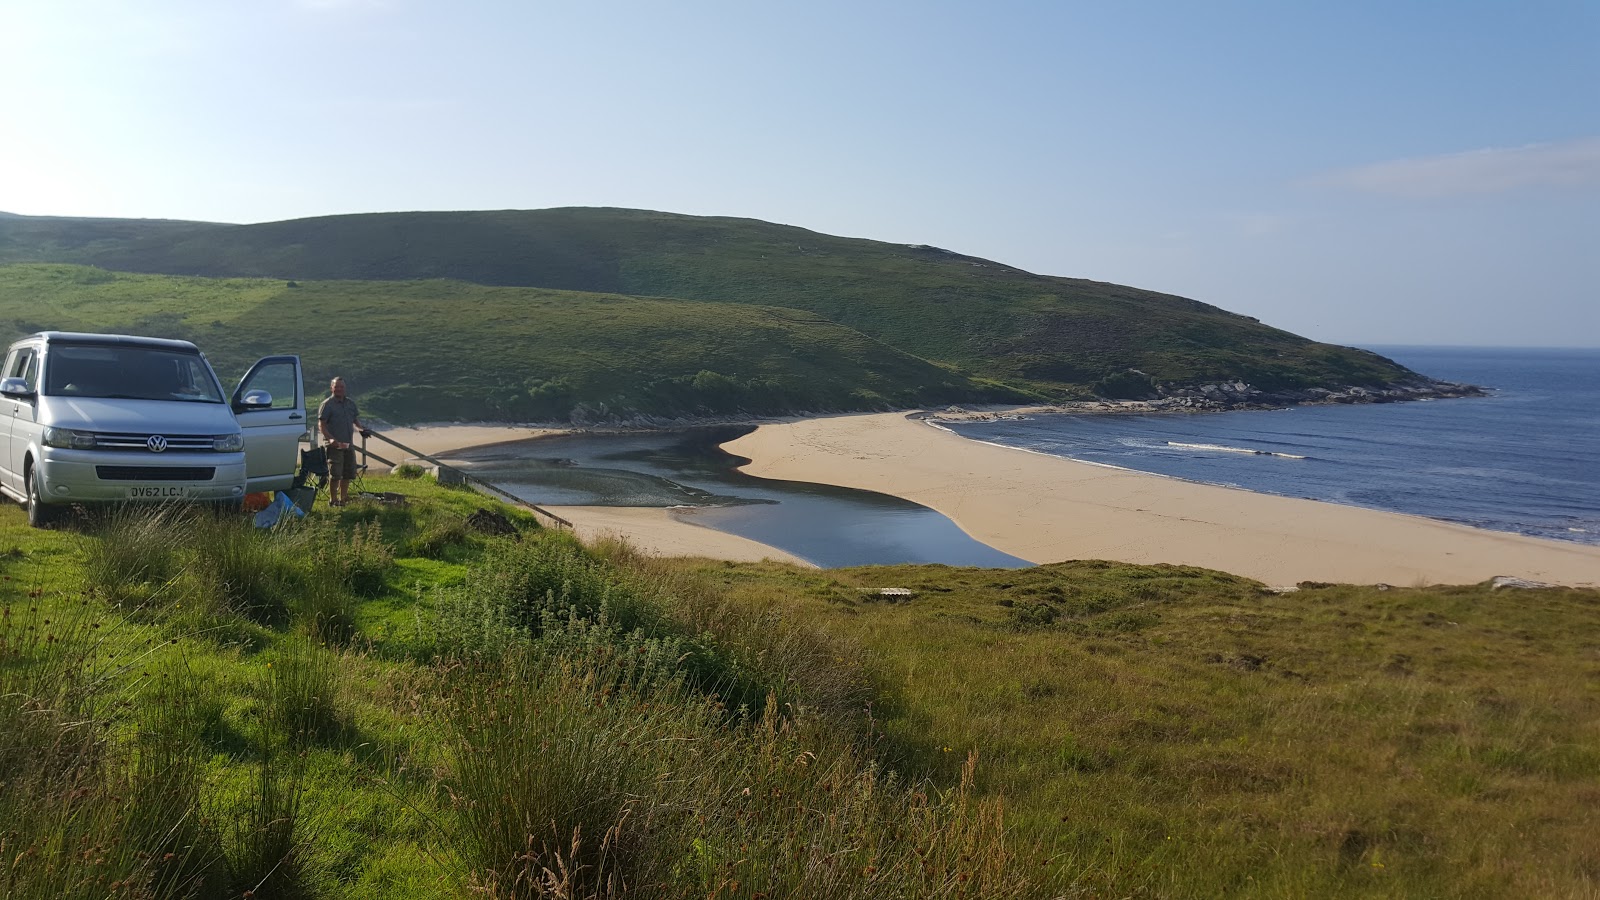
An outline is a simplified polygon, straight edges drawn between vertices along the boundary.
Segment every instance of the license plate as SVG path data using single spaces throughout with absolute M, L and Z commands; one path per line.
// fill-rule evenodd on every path
M 179 485 L 153 485 L 128 487 L 128 498 L 136 500 L 154 500 L 181 499 L 186 496 L 187 487 Z

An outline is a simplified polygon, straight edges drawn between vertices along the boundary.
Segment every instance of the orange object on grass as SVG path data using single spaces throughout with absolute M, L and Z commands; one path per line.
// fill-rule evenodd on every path
M 252 513 L 257 512 L 264 509 L 271 504 L 271 498 L 269 494 L 261 492 L 247 494 L 243 502 L 243 508 L 245 512 Z

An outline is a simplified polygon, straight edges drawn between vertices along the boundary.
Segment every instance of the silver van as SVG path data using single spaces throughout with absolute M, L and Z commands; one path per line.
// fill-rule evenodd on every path
M 7 352 L 0 382 L 0 492 L 27 506 L 29 524 L 46 527 L 74 505 L 177 500 L 237 505 L 248 492 L 286 489 L 294 480 L 300 440 L 307 432 L 301 363 L 297 356 L 269 356 L 254 363 L 231 395 L 225 392 L 205 356 L 191 342 L 144 337 L 45 331 L 14 342 Z

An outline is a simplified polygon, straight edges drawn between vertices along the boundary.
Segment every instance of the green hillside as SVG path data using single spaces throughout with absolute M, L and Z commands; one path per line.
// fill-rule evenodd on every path
M 243 226 L 194 226 L 186 230 L 146 229 L 121 241 L 39 246 L 32 259 L 92 264 L 119 271 L 308 280 L 406 280 L 443 278 L 481 284 L 687 298 L 710 302 L 765 305 L 807 310 L 922 358 L 1058 396 L 1080 395 L 1105 378 L 1134 368 L 1167 385 L 1242 380 L 1267 390 L 1346 385 L 1375 386 L 1418 380 L 1418 375 L 1372 353 L 1317 343 L 1209 305 L 1175 296 L 1086 280 L 1042 276 L 941 249 L 838 237 L 749 219 L 711 218 L 622 209 L 569 208 L 532 211 L 397 213 L 338 216 Z M 24 239 L 2 237 L 17 226 L 0 221 L 0 243 L 12 259 L 27 258 Z
M 53 217 L 23 216 L 0 211 L 0 263 L 66 259 L 118 248 L 132 240 L 147 238 L 162 240 L 198 229 L 210 232 L 232 226 L 177 220 Z
M 598 420 L 647 414 L 669 416 L 872 409 L 940 402 L 1024 400 L 1017 392 L 965 378 L 804 311 L 438 281 L 388 282 L 297 282 L 120 274 L 75 265 L 0 265 L 0 329 L 7 338 L 46 329 L 143 333 L 194 340 L 227 379 L 237 377 L 253 359 L 276 352 L 302 355 L 312 392 L 337 373 L 347 378 L 369 411 L 398 422 L 462 419 L 543 420 Z

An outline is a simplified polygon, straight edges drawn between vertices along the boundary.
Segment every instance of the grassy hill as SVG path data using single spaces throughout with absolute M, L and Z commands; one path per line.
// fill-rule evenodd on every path
M 59 217 L 39 217 L 0 212 L 0 263 L 62 259 L 93 254 L 121 246 L 138 239 L 164 239 L 201 229 L 209 232 L 230 226 L 178 220 Z
M 838 237 L 749 219 L 699 217 L 623 209 L 571 208 L 531 211 L 395 213 L 325 217 L 254 225 L 133 228 L 121 241 L 43 241 L 28 257 L 28 238 L 13 222 L 0 222 L 1 258 L 75 262 L 134 272 L 307 280 L 389 280 L 448 279 L 488 285 L 669 297 L 806 310 L 924 359 L 1055 396 L 1081 395 L 1098 382 L 1132 368 L 1171 385 L 1241 379 L 1264 389 L 1351 385 L 1376 386 L 1417 379 L 1415 373 L 1368 352 L 1316 343 L 1204 303 L 1136 288 L 1035 274 L 941 249 Z
M 474 493 L 418 479 L 370 478 L 361 487 L 404 495 L 404 507 L 361 501 L 268 531 L 173 510 L 125 512 L 62 531 L 30 530 L 15 505 L 0 504 L 0 893 L 19 900 L 67 897 L 532 898 L 1191 898 L 1590 897 L 1600 861 L 1600 697 L 1594 691 L 1600 591 L 1310 585 L 1287 595 L 1207 569 L 1081 561 L 1014 571 L 907 566 L 829 570 L 641 557 L 616 544 L 584 547 Z M 495 507 L 519 526 L 518 538 L 488 538 L 463 521 L 477 506 Z M 878 587 L 911 588 L 909 602 L 869 602 Z
M 368 412 L 399 422 L 477 419 L 539 421 L 652 415 L 663 416 L 874 409 L 939 402 L 1022 400 L 1017 392 L 948 371 L 806 311 L 438 281 L 395 282 L 296 282 L 122 274 L 77 265 L 0 265 L 0 331 L 18 335 L 46 329 L 130 332 L 194 340 L 227 380 L 238 377 L 252 360 L 273 353 L 297 353 L 305 360 L 309 391 L 316 392 L 336 373 L 347 378 Z

